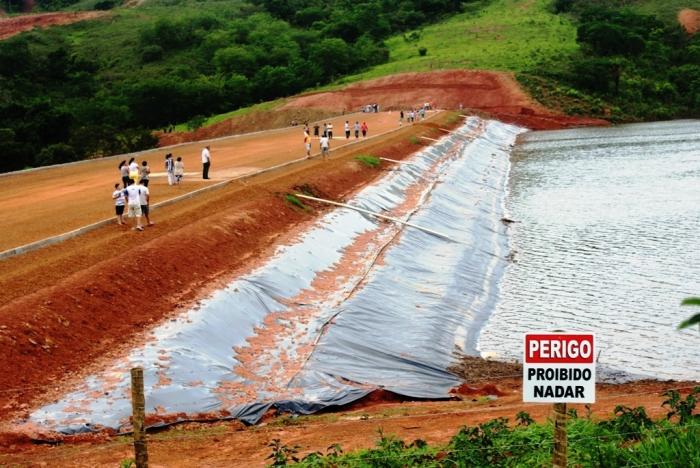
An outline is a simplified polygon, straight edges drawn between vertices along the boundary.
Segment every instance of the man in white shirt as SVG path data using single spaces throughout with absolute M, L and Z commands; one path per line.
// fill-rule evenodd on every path
M 202 151 L 201 155 L 202 159 L 203 169 L 203 179 L 209 179 L 209 174 L 208 176 L 210 166 L 210 162 L 211 158 L 210 153 L 210 147 L 208 144 Z
M 329 138 L 328 136 L 324 136 L 320 138 L 320 146 L 322 158 L 324 160 L 326 160 L 329 154 Z
M 142 212 L 141 207 L 141 192 L 145 189 L 137 179 L 134 183 L 128 186 L 124 191 L 127 202 L 128 210 L 128 216 L 132 218 L 135 217 L 137 224 L 135 230 L 143 231 L 143 227 L 141 223 Z
M 150 196 L 148 187 L 141 184 L 141 190 L 139 194 L 140 205 L 142 214 L 145 218 L 148 226 L 152 226 L 154 223 L 151 222 L 149 216 L 149 208 Z

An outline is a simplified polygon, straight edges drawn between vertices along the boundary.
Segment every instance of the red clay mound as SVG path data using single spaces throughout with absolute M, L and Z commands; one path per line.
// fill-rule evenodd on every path
M 700 11 L 692 9 L 687 8 L 679 11 L 677 18 L 682 27 L 690 34 L 692 35 L 696 33 L 700 30 Z
M 319 108 L 337 111 L 355 111 L 369 103 L 378 103 L 381 109 L 403 109 L 420 106 L 427 102 L 437 108 L 450 109 L 457 109 L 461 107 L 467 111 L 484 111 L 504 121 L 520 124 L 533 129 L 548 129 L 587 125 L 608 125 L 606 121 L 565 116 L 552 112 L 534 101 L 524 92 L 510 74 L 496 72 L 465 70 L 451 70 L 423 73 L 406 73 L 384 77 L 351 85 L 341 90 L 304 95 L 290 100 L 282 109 L 305 108 Z
M 43 28 L 52 26 L 69 24 L 85 20 L 97 18 L 108 14 L 108 12 L 100 11 L 91 11 L 87 12 L 55 13 L 34 14 L 12 17 L 0 17 L 0 39 L 6 39 L 22 32 L 28 31 L 34 28 Z

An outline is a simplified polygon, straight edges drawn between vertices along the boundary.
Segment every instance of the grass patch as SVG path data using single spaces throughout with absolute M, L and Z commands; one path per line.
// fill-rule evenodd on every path
M 348 83 L 402 72 L 425 71 L 444 69 L 486 69 L 508 71 L 523 71 L 537 68 L 542 60 L 559 60 L 579 50 L 576 40 L 576 28 L 571 19 L 553 14 L 550 10 L 551 0 L 482 0 L 467 4 L 466 11 L 447 20 L 415 31 L 418 40 L 406 40 L 412 33 L 390 37 L 386 42 L 390 49 L 390 62 L 371 68 L 366 72 L 346 77 L 341 82 Z M 422 46 L 428 50 L 427 56 L 421 56 L 418 51 Z
M 304 211 L 308 211 L 311 209 L 303 203 L 299 198 L 292 194 L 286 194 L 285 197 L 285 201 L 292 206 L 300 209 Z
M 205 119 L 201 126 L 202 127 L 207 127 L 221 122 L 234 117 L 247 115 L 253 112 L 260 112 L 271 111 L 283 104 L 287 100 L 283 99 L 279 99 L 271 101 L 265 102 L 242 108 L 233 111 L 211 116 Z M 188 123 L 181 123 L 174 126 L 174 132 L 182 132 L 189 131 Z
M 418 137 L 414 135 L 412 135 L 409 137 L 409 141 L 411 144 L 418 145 L 420 144 L 420 141 Z
M 408 443 L 392 435 L 385 435 L 380 429 L 376 447 L 345 453 L 338 444 L 331 445 L 325 453 L 317 452 L 305 456 L 297 466 L 315 467 L 362 466 L 400 467 L 405 466 L 438 467 L 471 466 L 551 466 L 553 439 L 553 425 L 551 421 L 543 424 L 536 424 L 529 415 L 521 411 L 514 426 L 505 418 L 499 418 L 474 426 L 464 426 L 445 445 L 431 445 L 420 439 Z M 618 406 L 612 419 L 599 422 L 586 417 L 580 419 L 575 412 L 569 413 L 568 432 L 568 460 L 571 466 L 648 466 L 665 465 L 672 459 L 675 466 L 697 466 L 700 459 L 697 449 L 700 439 L 700 417 L 696 416 L 685 423 L 672 420 L 650 421 L 642 407 L 634 409 Z M 272 454 L 269 458 L 277 461 L 279 466 L 299 459 L 297 446 L 289 447 L 278 439 L 271 446 Z
M 364 154 L 355 157 L 355 159 L 367 167 L 374 168 L 378 167 L 381 163 L 381 159 L 375 156 L 371 155 Z

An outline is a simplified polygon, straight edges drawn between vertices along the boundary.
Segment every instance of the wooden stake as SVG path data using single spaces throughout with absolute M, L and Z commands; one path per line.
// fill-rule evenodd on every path
M 567 403 L 554 403 L 554 437 L 553 460 L 553 468 L 567 468 L 567 428 L 566 430 L 567 407 Z
M 144 428 L 145 416 L 145 401 L 144 390 L 143 369 L 139 367 L 131 369 L 132 410 L 133 441 L 135 456 L 135 464 L 137 468 L 148 468 L 148 458 L 146 436 Z

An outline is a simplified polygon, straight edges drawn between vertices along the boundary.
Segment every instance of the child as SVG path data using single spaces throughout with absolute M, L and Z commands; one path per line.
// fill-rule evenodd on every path
M 118 183 L 114 185 L 114 191 L 112 197 L 115 202 L 115 209 L 117 220 L 118 225 L 122 225 L 126 224 L 123 218 L 123 215 L 125 207 L 125 200 L 124 191 L 118 187 L 121 185 Z
M 181 157 L 177 157 L 176 161 L 174 165 L 174 173 L 176 181 L 176 185 L 180 183 L 184 175 L 184 164 Z

